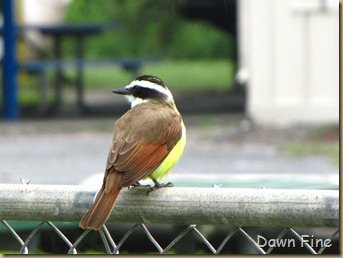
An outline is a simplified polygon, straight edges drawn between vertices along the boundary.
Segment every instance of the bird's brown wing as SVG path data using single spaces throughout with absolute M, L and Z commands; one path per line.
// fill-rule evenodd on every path
M 122 186 L 129 186 L 148 176 L 152 172 L 160 165 L 181 137 L 182 132 L 181 121 L 181 117 L 179 113 L 170 108 L 161 110 L 157 107 L 152 109 L 150 105 L 146 110 L 142 104 L 139 108 L 135 109 L 135 107 L 130 110 L 115 124 L 114 135 L 111 148 L 108 157 L 106 174 L 114 172 L 123 173 L 122 180 Z M 128 121 L 130 117 L 134 117 L 138 119 Z M 140 119 L 142 113 L 145 117 L 144 120 Z M 112 188 L 107 185 L 106 188 Z

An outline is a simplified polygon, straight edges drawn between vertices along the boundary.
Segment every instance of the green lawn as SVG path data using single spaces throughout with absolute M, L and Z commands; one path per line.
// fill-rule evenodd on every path
M 201 91 L 209 89 L 226 90 L 230 89 L 233 85 L 235 70 L 235 65 L 228 60 L 201 60 L 199 61 L 163 61 L 145 65 L 140 73 L 145 74 L 150 74 L 158 76 L 167 84 L 172 91 L 192 91 L 194 90 Z M 85 79 L 87 89 L 120 87 L 129 83 L 132 78 L 130 73 L 124 71 L 118 67 L 107 67 L 103 68 L 87 68 Z
M 229 60 L 218 59 L 220 60 L 171 60 L 158 62 L 145 65 L 140 73 L 145 74 L 150 74 L 158 76 L 162 79 L 173 92 L 182 91 L 205 91 L 209 89 L 220 91 L 224 91 L 232 89 L 234 81 L 234 77 L 236 70 L 236 64 Z M 85 85 L 87 90 L 111 89 L 127 85 L 132 79 L 131 73 L 125 71 L 119 67 L 113 66 L 107 67 L 98 67 L 86 68 L 85 73 Z M 38 92 L 39 80 L 33 76 L 22 74 L 19 79 L 20 91 L 20 103 L 25 104 L 38 102 L 39 96 Z M 67 71 L 67 77 L 73 78 L 76 72 L 71 69 Z M 52 71 L 49 77 L 52 85 L 54 77 Z
M 309 129 L 304 139 L 296 141 L 292 141 L 284 145 L 281 149 L 286 153 L 296 156 L 301 157 L 309 155 L 323 155 L 329 157 L 332 162 L 332 164 L 338 167 L 339 165 L 339 127 L 336 123 L 331 125 L 329 125 L 314 127 Z
M 308 155 L 325 155 L 329 157 L 332 162 L 333 165 L 338 166 L 339 164 L 339 146 L 338 142 L 321 143 L 321 142 L 308 143 L 300 142 L 291 142 L 282 148 L 283 151 L 287 153 L 291 154 L 295 156 L 302 157 Z

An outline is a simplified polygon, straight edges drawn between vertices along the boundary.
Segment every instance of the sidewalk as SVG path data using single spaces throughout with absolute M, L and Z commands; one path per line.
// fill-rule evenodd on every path
M 180 161 L 165 181 L 172 181 L 175 186 L 194 186 L 211 187 L 216 184 L 225 187 L 312 188 L 323 189 L 338 188 L 338 179 L 339 169 L 327 155 L 315 154 L 300 156 L 291 155 L 282 150 L 287 143 L 297 141 L 302 142 L 313 128 L 302 126 L 287 128 L 263 128 L 252 124 L 239 114 L 224 114 L 193 115 L 185 114 L 184 118 L 187 129 L 187 144 L 183 155 Z M 112 137 L 112 127 L 117 117 L 87 118 L 65 118 L 45 120 L 29 120 L 12 123 L 0 122 L 0 183 L 20 183 L 20 178 L 30 179 L 32 184 L 90 184 L 101 185 L 106 160 Z M 333 130 L 333 138 L 330 142 L 338 140 L 338 131 Z

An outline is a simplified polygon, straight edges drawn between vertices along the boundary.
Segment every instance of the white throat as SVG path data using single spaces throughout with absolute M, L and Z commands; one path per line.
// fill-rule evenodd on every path
M 137 97 L 130 96 L 126 96 L 126 97 L 128 101 L 131 105 L 131 109 L 132 108 L 137 105 L 140 104 L 145 103 L 149 101 L 149 99 L 135 98 Z

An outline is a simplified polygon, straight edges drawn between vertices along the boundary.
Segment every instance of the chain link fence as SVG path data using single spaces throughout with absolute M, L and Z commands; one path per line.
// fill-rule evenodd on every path
M 35 253 L 34 243 L 40 236 L 46 242 L 58 240 L 60 248 L 55 252 L 74 254 L 87 250 L 91 253 L 105 252 L 109 254 L 118 254 L 123 252 L 136 253 L 211 253 L 215 254 L 230 253 L 258 254 L 283 253 L 306 253 L 317 254 L 338 252 L 339 224 L 339 190 L 301 190 L 213 188 L 180 188 L 176 187 L 157 190 L 147 196 L 144 188 L 124 189 L 118 198 L 116 205 L 106 225 L 98 232 L 78 229 L 77 223 L 90 207 L 98 189 L 86 186 L 46 185 L 0 185 L 0 224 L 3 228 L 0 243 L 6 241 L 15 241 L 19 252 L 23 254 Z M 25 235 L 16 228 L 17 221 L 37 221 Z M 143 251 L 138 250 L 139 243 L 146 246 Z M 41 234 L 48 230 L 50 238 Z M 159 225 L 170 225 L 163 228 Z M 128 247 L 131 242 L 133 249 Z

